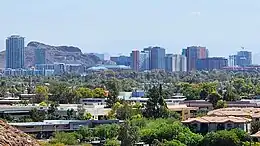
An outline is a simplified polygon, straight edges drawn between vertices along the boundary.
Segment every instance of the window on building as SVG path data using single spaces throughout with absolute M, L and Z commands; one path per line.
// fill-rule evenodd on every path
M 217 130 L 224 130 L 225 128 L 224 124 L 220 123 L 218 124 L 217 125 Z
M 234 126 L 230 123 L 227 124 L 227 129 L 232 129 L 233 127 Z

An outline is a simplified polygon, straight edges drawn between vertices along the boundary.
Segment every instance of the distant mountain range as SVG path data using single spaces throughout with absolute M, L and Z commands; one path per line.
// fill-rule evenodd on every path
M 100 60 L 97 56 L 89 54 L 83 54 L 79 48 L 78 47 L 70 46 L 53 46 L 34 41 L 30 42 L 29 42 L 27 46 L 25 48 L 25 67 L 29 67 L 34 65 L 35 55 L 34 51 L 36 48 L 40 48 L 45 49 L 46 53 L 46 63 L 52 63 L 59 62 L 57 63 L 76 64 L 82 64 L 86 66 L 92 66 L 98 63 Z M 1 51 L 3 52 L 0 52 L 0 68 L 4 68 L 5 66 L 5 51 Z

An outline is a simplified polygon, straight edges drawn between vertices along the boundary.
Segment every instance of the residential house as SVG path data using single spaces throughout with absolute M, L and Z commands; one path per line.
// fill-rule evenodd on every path
M 250 132 L 251 124 L 251 119 L 242 117 L 227 116 L 223 117 L 215 116 L 202 116 L 204 117 L 191 118 L 181 122 L 187 125 L 196 132 L 205 133 L 212 131 L 221 130 L 227 130 L 235 128 L 238 128 L 243 130 L 246 132 Z

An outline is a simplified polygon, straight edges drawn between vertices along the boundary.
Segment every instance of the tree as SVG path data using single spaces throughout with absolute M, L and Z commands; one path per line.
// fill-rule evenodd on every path
M 38 103 L 43 101 L 47 101 L 48 99 L 49 94 L 49 90 L 47 86 L 36 86 L 35 94 L 36 92 L 36 94 L 34 102 Z
M 221 95 L 216 92 L 212 92 L 208 97 L 208 100 L 211 104 L 212 102 L 213 107 L 216 108 L 217 104 L 217 102 L 223 97 L 219 96 Z
M 61 119 L 61 117 L 59 113 L 58 112 L 58 106 L 60 106 L 56 103 L 53 103 L 48 107 L 47 114 L 48 112 L 47 119 L 52 120 L 57 120 Z
M 80 120 L 88 120 L 92 118 L 92 116 L 88 111 L 87 113 L 85 109 L 82 105 L 78 106 L 77 112 L 78 111 L 77 119 Z
M 77 94 L 78 92 L 79 98 L 93 98 L 94 97 L 94 93 L 91 89 L 82 87 L 81 87 L 76 90 Z
M 53 139 L 50 141 L 51 144 L 62 143 L 66 145 L 76 145 L 78 142 L 77 138 L 75 133 L 70 133 L 60 132 L 56 132 Z
M 42 101 L 43 102 L 39 103 L 39 106 L 46 107 L 48 106 L 46 102 Z
M 226 101 L 222 100 L 218 100 L 216 105 L 216 109 L 222 108 L 226 108 L 227 106 L 227 105 Z
M 67 111 L 67 115 L 66 119 L 69 120 L 75 119 L 75 113 L 74 109 L 68 109 Z
M 164 94 L 162 91 L 162 85 L 160 85 L 159 88 L 155 87 L 155 86 L 151 89 L 148 92 L 148 93 L 147 97 L 149 98 L 145 106 L 144 115 L 145 117 L 149 118 L 153 118 L 168 117 L 168 109 L 166 104 L 164 100 L 165 95 Z
M 102 88 L 96 88 L 93 90 L 93 94 L 94 98 L 104 98 L 105 96 L 105 90 Z
M 188 146 L 199 146 L 201 139 L 202 141 L 203 136 L 194 133 L 190 131 L 190 129 L 184 126 L 179 122 L 175 121 L 172 119 L 157 119 L 155 120 L 149 120 L 145 127 L 142 128 L 140 134 L 141 132 L 141 141 L 142 141 L 148 144 L 152 144 L 155 139 L 156 139 L 161 142 L 162 142 L 165 140 L 170 141 L 174 139 L 179 141 L 184 144 Z
M 83 126 L 81 126 L 77 132 L 77 133 L 81 135 L 83 139 L 88 141 L 89 140 L 94 136 L 93 134 L 93 130 L 87 127 Z
M 116 124 L 103 124 L 105 125 L 100 125 L 95 128 L 94 131 L 94 136 L 97 137 L 101 138 L 102 139 L 112 139 L 117 137 L 118 135 L 119 126 Z
M 167 141 L 163 143 L 163 146 L 186 146 L 186 145 L 177 140 L 170 140 L 172 141 Z
M 131 126 L 129 121 L 125 121 L 120 127 L 119 131 L 119 135 L 118 139 L 121 141 L 121 145 L 126 146 L 132 146 L 137 142 L 139 141 L 140 137 L 140 132 L 138 127 L 136 126 Z
M 106 140 L 106 141 L 104 145 L 105 146 L 120 146 L 120 144 L 118 140 L 114 139 L 110 139 Z
M 32 121 L 37 122 L 45 120 L 46 116 L 46 114 L 45 110 L 38 110 L 37 108 L 33 108 L 33 110 L 32 108 L 30 112 L 30 116 L 32 120 Z
M 63 104 L 74 103 L 76 100 L 76 95 L 72 88 L 69 88 L 67 84 L 56 84 L 52 85 L 49 89 L 50 89 L 50 93 L 52 94 L 49 98 L 50 101 L 57 102 L 61 104 Z
M 251 128 L 251 133 L 254 134 L 259 131 L 260 131 L 260 122 L 258 121 L 254 121 L 253 123 L 252 121 Z
M 223 130 L 224 131 L 211 132 L 205 135 L 201 143 L 201 146 L 237 146 L 241 143 L 238 137 L 235 132 L 231 131 L 227 131 Z
M 234 93 L 232 88 L 229 84 L 226 91 L 224 94 L 223 99 L 227 101 L 234 101 L 240 98 L 238 98 L 239 94 L 238 96 L 235 92 Z
M 125 103 L 122 104 L 124 105 L 119 106 L 117 110 L 116 108 L 116 118 L 120 120 L 126 120 L 131 119 L 134 115 L 135 114 L 132 106 L 125 102 Z
M 109 93 L 107 99 L 107 106 L 109 107 L 113 107 L 113 106 L 117 101 L 118 103 L 119 88 L 120 88 L 119 86 L 119 82 L 118 80 L 113 78 L 113 79 L 107 81 L 106 83 L 106 87 L 109 91 Z

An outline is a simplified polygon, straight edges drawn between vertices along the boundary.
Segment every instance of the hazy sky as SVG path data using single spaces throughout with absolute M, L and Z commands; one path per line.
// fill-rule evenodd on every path
M 80 47 L 83 52 L 110 52 L 110 54 L 127 54 L 133 49 L 141 49 L 147 46 L 157 45 L 166 48 L 168 53 L 179 53 L 181 49 L 191 45 L 199 45 L 206 46 L 210 52 L 210 56 L 226 56 L 237 51 L 241 45 L 256 53 L 260 52 L 260 0 L 4 0 L 0 2 L 0 16 L 1 20 L 0 29 L 0 48 L 5 50 L 5 38 L 12 34 L 18 34 L 26 37 L 26 42 L 33 40 L 55 45 L 72 45 Z

